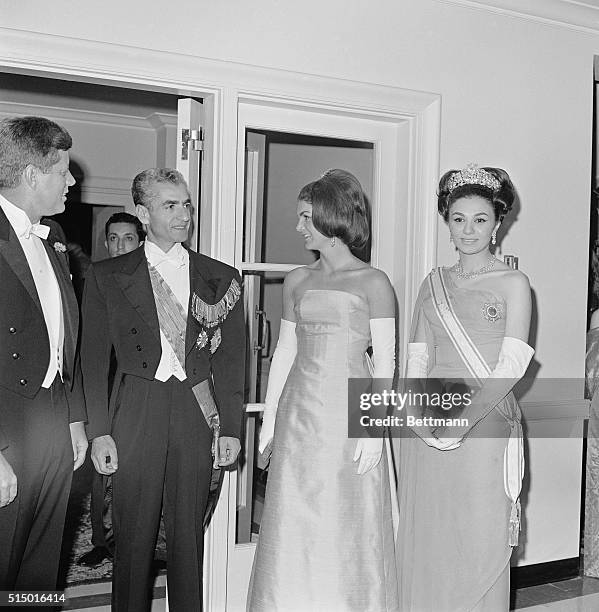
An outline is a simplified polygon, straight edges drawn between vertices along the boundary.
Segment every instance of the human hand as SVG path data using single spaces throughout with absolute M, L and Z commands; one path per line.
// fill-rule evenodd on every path
M 219 438 L 218 442 L 219 459 L 218 463 L 219 467 L 225 467 L 233 464 L 237 459 L 241 446 L 238 438 L 224 436 Z
M 74 460 L 74 471 L 78 469 L 84 462 L 88 446 L 88 442 L 83 422 L 70 423 L 70 429 Z
M 110 475 L 117 471 L 118 467 L 118 456 L 116 446 L 113 438 L 109 435 L 105 435 L 94 438 L 92 442 L 91 459 L 98 473 L 105 475 Z
M 356 474 L 363 475 L 377 466 L 382 456 L 383 440 L 382 438 L 360 438 L 357 443 L 353 459 L 354 462 L 360 459 L 360 460 Z
M 17 494 L 17 478 L 10 464 L 0 450 L 0 507 L 6 506 L 14 500 Z

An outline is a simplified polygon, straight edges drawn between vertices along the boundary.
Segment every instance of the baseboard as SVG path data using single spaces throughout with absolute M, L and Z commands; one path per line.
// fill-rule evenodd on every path
M 580 575 L 581 557 L 575 557 L 573 558 L 565 559 L 525 566 L 511 568 L 511 589 L 517 589 L 570 579 Z

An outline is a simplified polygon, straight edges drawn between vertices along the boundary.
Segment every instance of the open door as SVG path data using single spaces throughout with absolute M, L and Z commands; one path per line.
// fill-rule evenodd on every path
M 178 100 L 177 137 L 177 168 L 185 178 L 189 188 L 193 205 L 192 232 L 188 241 L 189 248 L 195 251 L 199 250 L 199 234 L 200 212 L 202 205 L 201 178 L 204 137 L 204 111 L 203 104 L 191 98 L 183 98 Z
M 244 260 L 251 262 L 260 261 L 262 250 L 262 222 L 264 210 L 264 184 L 266 145 L 266 136 L 255 132 L 248 132 L 246 139 L 245 204 L 244 225 Z M 268 359 L 270 351 L 270 324 L 266 310 L 261 307 L 262 277 L 258 276 L 245 277 L 244 290 L 246 325 L 249 340 L 247 344 L 246 373 L 247 402 L 252 404 L 260 402 L 259 389 L 264 360 Z M 256 413 L 245 413 L 243 425 L 245 446 L 243 454 L 239 462 L 237 501 L 238 506 L 237 541 L 250 543 L 252 535 L 255 446 L 254 442 L 257 431 Z

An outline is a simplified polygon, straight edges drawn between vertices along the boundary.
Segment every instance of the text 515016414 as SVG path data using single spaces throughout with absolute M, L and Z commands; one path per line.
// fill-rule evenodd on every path
M 66 598 L 63 591 L 0 591 L 0 607 L 10 607 L 33 606 L 37 607 L 52 606 L 66 603 Z

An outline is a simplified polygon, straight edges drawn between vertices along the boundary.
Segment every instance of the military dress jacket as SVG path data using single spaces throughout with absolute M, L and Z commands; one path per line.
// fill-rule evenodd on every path
M 93 264 L 86 277 L 82 313 L 82 331 L 81 358 L 85 395 L 88 412 L 88 435 L 90 439 L 111 433 L 111 425 L 121 381 L 126 374 L 153 381 L 161 358 L 160 326 L 147 261 L 143 247 L 124 255 Z M 243 406 L 246 340 L 240 276 L 233 267 L 189 250 L 189 271 L 190 293 L 185 340 L 185 384 L 191 388 L 203 380 L 211 379 L 220 416 L 221 436 L 239 437 Z M 111 349 L 115 351 L 117 368 L 112 391 L 107 390 Z

